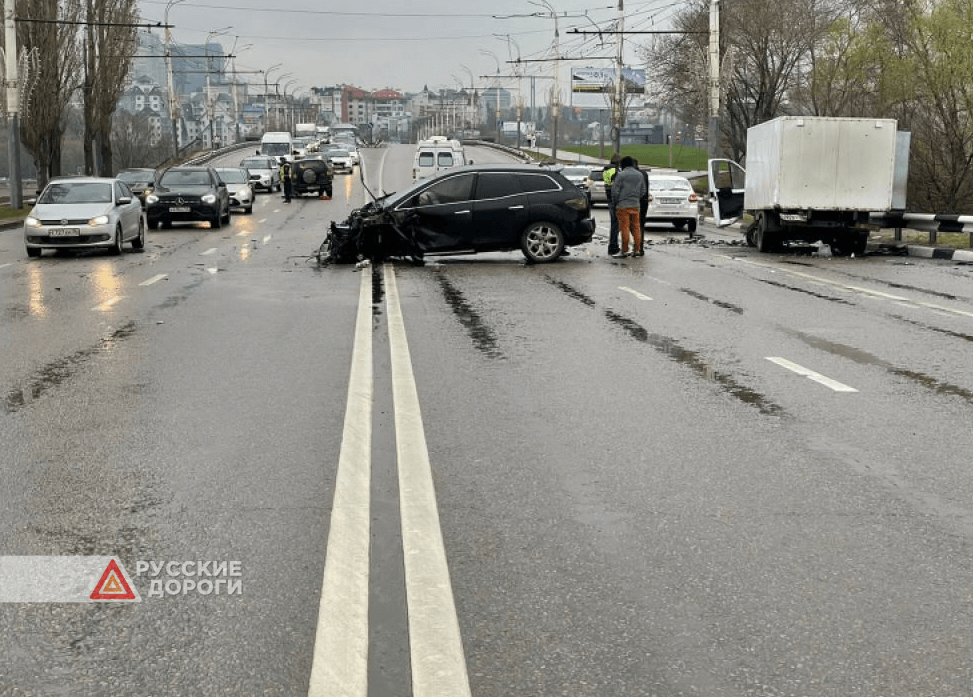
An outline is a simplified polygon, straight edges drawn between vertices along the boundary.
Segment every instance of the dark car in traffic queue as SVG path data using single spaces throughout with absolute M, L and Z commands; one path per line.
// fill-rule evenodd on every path
M 179 166 L 169 168 L 159 174 L 155 189 L 146 199 L 146 213 L 149 226 L 171 227 L 173 222 L 209 222 L 212 228 L 220 228 L 223 223 L 229 223 L 231 216 L 229 193 L 226 185 L 212 167 L 200 166 Z
M 332 197 L 332 174 L 327 160 L 317 157 L 298 159 L 291 163 L 292 194 L 296 196 L 300 196 L 307 193 L 316 193 L 320 196 Z
M 155 186 L 156 170 L 151 168 L 127 168 L 121 170 L 116 174 L 116 178 L 126 183 L 134 194 L 139 198 L 141 204 L 145 209 L 147 196 L 152 193 Z
M 586 195 L 558 172 L 529 165 L 469 165 L 443 171 L 435 176 L 420 180 L 404 190 L 378 199 L 356 210 L 341 224 L 335 222 L 319 256 L 338 263 L 354 262 L 362 258 L 408 257 L 418 261 L 426 255 L 438 255 L 520 250 L 530 263 L 553 262 L 563 255 L 566 247 L 583 244 L 591 240 L 595 227 Z

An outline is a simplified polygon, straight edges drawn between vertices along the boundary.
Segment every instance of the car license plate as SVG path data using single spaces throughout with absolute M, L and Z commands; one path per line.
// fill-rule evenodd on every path
M 80 228 L 51 228 L 47 234 L 51 237 L 76 237 L 80 235 Z
M 681 203 L 681 199 L 677 198 L 661 198 L 660 203 L 664 205 L 677 205 Z
M 191 211 L 191 208 L 187 206 L 169 206 L 169 213 L 187 213 Z

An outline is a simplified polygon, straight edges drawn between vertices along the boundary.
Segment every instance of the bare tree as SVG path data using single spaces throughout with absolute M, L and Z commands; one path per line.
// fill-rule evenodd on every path
M 120 109 L 113 118 L 112 139 L 114 144 L 113 155 L 118 170 L 129 167 L 142 167 L 149 163 L 163 162 L 172 153 L 171 138 L 164 128 L 157 138 L 149 116 L 144 113 L 133 114 Z
M 112 128 L 113 116 L 126 85 L 138 44 L 137 33 L 138 9 L 136 0 L 86 0 L 85 57 L 86 74 L 84 94 L 85 135 L 84 144 L 86 170 L 106 177 L 113 173 Z M 94 155 L 97 148 L 97 163 Z
M 732 3 L 723 3 L 721 14 L 721 86 L 723 101 L 723 137 L 733 156 L 739 159 L 745 151 L 747 127 L 781 114 L 806 110 L 805 106 L 794 101 L 805 81 L 805 75 L 812 68 L 813 49 L 827 34 L 839 11 L 836 0 L 739 0 Z M 647 49 L 646 53 L 667 87 L 675 91 L 677 108 L 687 115 L 705 114 L 707 96 L 709 0 L 695 0 L 689 9 L 679 15 L 675 23 L 679 31 L 692 32 L 661 40 Z
M 65 110 L 72 94 L 79 84 L 80 58 L 76 39 L 80 8 L 79 0 L 19 0 L 16 5 L 17 17 L 17 41 L 31 56 L 31 67 L 36 73 L 36 78 L 24 99 L 31 107 L 22 111 L 21 142 L 33 158 L 39 186 L 43 186 L 51 176 L 60 175 L 62 138 L 66 125 Z

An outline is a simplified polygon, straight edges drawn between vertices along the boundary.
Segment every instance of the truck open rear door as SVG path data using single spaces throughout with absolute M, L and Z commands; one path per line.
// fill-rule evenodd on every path
M 708 163 L 708 174 L 709 190 L 715 220 L 720 227 L 729 225 L 737 221 L 743 215 L 744 205 L 745 170 L 735 162 L 725 159 L 710 159 Z

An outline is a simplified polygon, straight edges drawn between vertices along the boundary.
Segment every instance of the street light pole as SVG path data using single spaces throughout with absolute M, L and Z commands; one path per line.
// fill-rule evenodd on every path
M 171 31 L 169 23 L 169 10 L 175 5 L 186 0 L 169 0 L 166 6 L 164 14 L 165 36 L 165 53 L 169 108 L 172 136 L 173 157 L 177 157 L 179 152 L 179 144 L 177 120 L 178 116 L 174 86 L 171 53 L 171 44 L 172 40 Z
M 211 93 L 210 80 L 210 76 L 212 69 L 209 53 L 209 47 L 211 39 L 217 36 L 225 34 L 231 27 L 227 27 L 222 29 L 209 32 L 204 45 L 204 53 L 206 61 L 205 97 L 206 101 L 205 103 L 207 116 L 209 135 L 209 145 L 210 149 L 214 149 L 214 129 L 213 122 L 215 115 L 215 110 Z
M 18 56 L 16 37 L 15 16 L 15 0 L 4 0 L 5 32 L 5 79 L 6 99 L 9 133 L 8 149 L 10 208 L 19 209 L 23 207 L 20 154 L 20 124 L 19 120 L 20 106 L 19 81 L 17 60 Z
M 624 102 L 625 96 L 623 70 L 623 51 L 624 21 L 623 0 L 618 0 L 618 25 L 617 34 L 616 81 L 615 108 L 612 115 L 612 144 L 615 153 L 621 153 L 621 131 L 624 121 Z
M 559 111 L 560 90 L 559 85 L 560 61 L 559 48 L 559 29 L 558 16 L 554 7 L 546 0 L 540 0 L 540 2 L 532 2 L 529 4 L 541 5 L 547 9 L 554 20 L 555 24 L 554 51 L 555 55 L 554 60 L 554 85 L 552 90 L 550 108 L 551 106 L 552 132 L 552 159 L 556 160 L 557 156 L 558 121 Z
M 710 11 L 709 59 L 710 77 L 710 108 L 708 154 L 712 158 L 718 158 L 721 154 L 720 97 L 719 31 L 719 0 L 711 0 Z
M 269 85 L 269 75 L 272 71 L 281 67 L 283 63 L 279 63 L 267 68 L 264 72 L 264 91 L 263 95 L 264 113 L 264 130 L 269 132 L 269 109 L 268 105 Z

